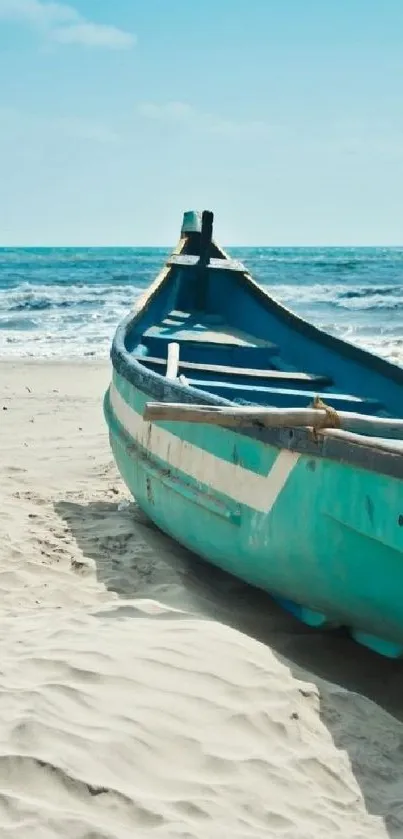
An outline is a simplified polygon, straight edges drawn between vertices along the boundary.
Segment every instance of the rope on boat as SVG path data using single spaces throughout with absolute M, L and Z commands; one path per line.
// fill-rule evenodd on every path
M 324 416 L 322 420 L 317 423 L 313 429 L 313 435 L 316 440 L 318 439 L 318 432 L 323 429 L 328 428 L 341 428 L 341 420 L 335 408 L 327 404 L 316 394 L 310 407 L 315 409 L 324 411 Z

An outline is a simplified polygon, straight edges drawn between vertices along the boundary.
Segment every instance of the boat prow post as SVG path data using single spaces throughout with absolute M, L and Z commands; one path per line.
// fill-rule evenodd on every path
M 201 211 L 185 211 L 183 217 L 181 232 L 181 237 L 188 237 L 198 233 L 200 237 L 200 253 L 201 259 L 209 255 L 211 245 L 213 236 L 213 227 L 214 215 L 212 211 L 206 210 Z
M 191 210 L 189 211 L 185 211 L 183 215 L 183 220 L 181 230 L 181 236 L 187 235 L 191 233 L 201 233 L 202 223 L 202 213 L 198 211 Z

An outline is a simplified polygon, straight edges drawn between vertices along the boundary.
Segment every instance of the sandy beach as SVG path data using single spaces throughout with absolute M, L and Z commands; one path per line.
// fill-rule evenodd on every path
M 129 839 L 145 837 L 212 839 L 260 837 L 378 839 L 403 836 L 403 806 L 400 793 L 403 770 L 402 666 L 368 653 L 344 637 L 311 632 L 277 608 L 269 598 L 208 567 L 158 532 L 129 498 L 113 464 L 102 414 L 102 398 L 109 379 L 108 363 L 8 362 L 0 364 L 1 390 L 0 624 L 2 641 L 1 676 L 0 834 L 43 839 Z

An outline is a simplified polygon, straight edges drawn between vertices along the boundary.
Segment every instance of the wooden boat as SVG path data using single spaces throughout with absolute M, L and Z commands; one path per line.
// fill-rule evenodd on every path
M 212 239 L 212 213 L 185 213 L 180 243 L 135 310 L 118 327 L 112 346 L 113 379 L 105 397 L 104 407 L 113 453 L 122 477 L 141 508 L 165 532 L 213 564 L 268 592 L 308 625 L 319 627 L 346 626 L 357 641 L 389 657 L 403 655 L 403 419 L 403 369 L 327 334 L 285 309 L 255 282 L 240 263 L 232 260 Z

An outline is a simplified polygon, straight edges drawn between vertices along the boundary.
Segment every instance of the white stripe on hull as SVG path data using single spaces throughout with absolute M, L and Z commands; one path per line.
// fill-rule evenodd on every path
M 262 513 L 267 513 L 271 510 L 301 455 L 287 450 L 281 450 L 267 475 L 260 475 L 239 465 L 229 462 L 182 439 L 163 428 L 144 420 L 123 398 L 112 382 L 110 389 L 110 403 L 116 417 L 129 436 L 152 454 L 195 480 L 209 486 L 213 490 Z

